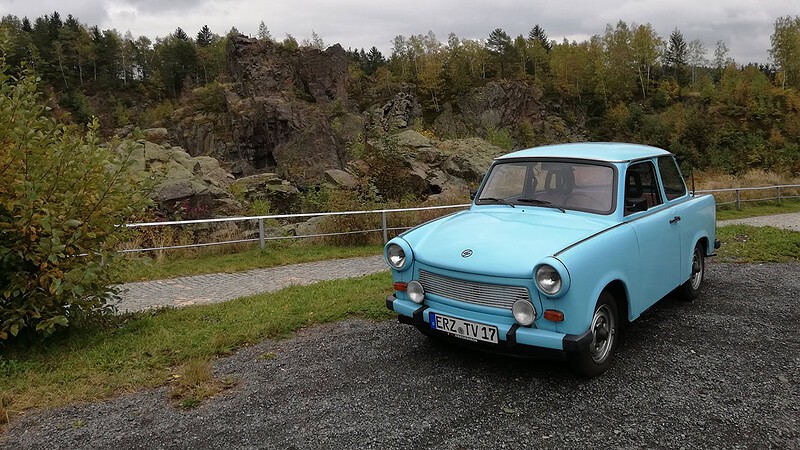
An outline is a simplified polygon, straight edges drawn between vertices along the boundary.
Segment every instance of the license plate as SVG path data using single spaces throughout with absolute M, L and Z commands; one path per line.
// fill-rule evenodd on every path
M 498 331 L 497 327 L 437 314 L 431 312 L 429 316 L 430 324 L 431 329 L 443 331 L 456 337 L 472 341 L 498 343 Z

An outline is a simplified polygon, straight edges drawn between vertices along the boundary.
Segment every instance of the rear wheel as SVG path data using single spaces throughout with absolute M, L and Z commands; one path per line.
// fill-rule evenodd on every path
M 619 321 L 617 308 L 615 300 L 611 293 L 604 291 L 599 297 L 591 323 L 590 328 L 592 339 L 588 348 L 571 354 L 569 360 L 573 370 L 584 376 L 591 377 L 601 374 L 609 368 L 617 345 L 619 328 Z
M 705 270 L 705 250 L 703 244 L 698 242 L 694 249 L 692 257 L 692 268 L 690 277 L 679 289 L 680 298 L 686 301 L 691 301 L 698 298 L 704 280 Z

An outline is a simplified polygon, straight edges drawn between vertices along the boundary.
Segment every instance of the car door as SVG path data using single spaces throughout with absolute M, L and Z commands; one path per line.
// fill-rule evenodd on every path
M 665 203 L 657 172 L 652 161 L 648 160 L 629 165 L 623 180 L 625 184 L 625 197 L 624 202 L 625 218 L 634 231 L 637 239 L 639 251 L 639 275 L 634 282 L 635 286 L 631 296 L 631 309 L 635 317 L 668 293 L 678 285 L 680 274 L 680 237 L 678 225 L 679 219 L 675 213 L 674 206 Z

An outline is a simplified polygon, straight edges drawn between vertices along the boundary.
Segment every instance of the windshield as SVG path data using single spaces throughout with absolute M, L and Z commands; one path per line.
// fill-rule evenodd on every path
M 497 162 L 487 175 L 487 179 L 476 200 L 476 205 L 501 204 L 550 207 L 591 212 L 601 214 L 611 214 L 614 206 L 614 171 L 611 166 L 581 162 L 538 160 Z

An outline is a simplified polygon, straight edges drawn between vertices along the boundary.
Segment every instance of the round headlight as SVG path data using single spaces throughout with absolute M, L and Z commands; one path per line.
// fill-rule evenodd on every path
M 408 297 L 411 301 L 415 303 L 420 304 L 424 301 L 425 295 L 424 289 L 422 285 L 418 281 L 414 280 L 408 283 L 406 293 Z
M 562 284 L 561 276 L 559 274 L 552 266 L 544 264 L 539 267 L 536 271 L 536 282 L 539 288 L 546 294 L 551 295 L 555 295 L 561 290 Z
M 406 256 L 404 251 L 399 245 L 395 244 L 391 244 L 387 249 L 387 260 L 390 266 L 396 269 L 402 268 L 406 260 Z
M 536 317 L 536 312 L 533 306 L 529 301 L 525 300 L 517 300 L 512 307 L 512 313 L 515 319 L 520 325 L 527 326 L 531 325 L 534 321 Z

